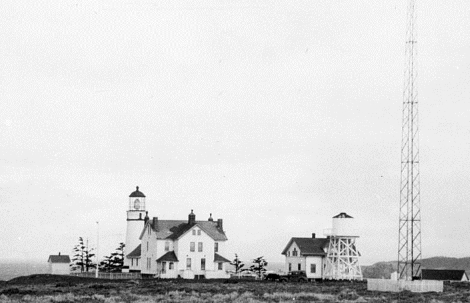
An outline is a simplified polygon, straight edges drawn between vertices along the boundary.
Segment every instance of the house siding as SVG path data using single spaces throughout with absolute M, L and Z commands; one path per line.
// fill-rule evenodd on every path
M 300 250 L 296 243 L 294 241 L 289 248 L 288 250 L 289 254 L 289 256 L 286 255 L 285 271 L 289 273 L 289 264 L 291 264 L 291 271 L 295 271 L 299 270 L 297 265 L 301 264 L 301 268 L 300 270 L 305 270 L 305 265 L 306 265 L 304 257 L 300 255 Z M 297 253 L 297 256 L 293 256 L 294 251 L 298 252 Z
M 182 236 L 178 240 L 178 248 L 177 255 L 179 262 L 178 267 L 179 271 L 187 270 L 186 266 L 186 262 L 187 258 L 191 258 L 191 270 L 194 275 L 203 275 L 207 271 L 214 271 L 214 240 L 209 236 L 202 230 L 200 235 L 193 235 L 192 232 L 193 229 L 197 230 L 201 229 L 197 226 L 195 226 Z M 201 270 L 201 259 L 205 257 L 206 261 L 205 270 Z M 203 252 L 198 252 L 198 242 L 203 243 Z M 190 245 L 191 241 L 195 243 L 195 252 L 190 251 Z
M 313 279 L 319 279 L 323 277 L 323 270 L 324 258 L 320 256 L 307 256 L 305 262 L 306 260 L 306 273 L 308 278 Z M 311 272 L 311 265 L 314 264 L 316 268 L 316 272 L 314 273 Z
M 49 262 L 49 272 L 54 275 L 69 275 L 70 273 L 70 268 L 69 263 L 55 263 Z
M 157 274 L 157 266 L 156 262 L 157 256 L 157 244 L 156 237 L 155 233 L 150 226 L 151 225 L 146 225 L 146 226 L 142 234 L 141 245 L 141 254 L 140 265 L 142 274 Z

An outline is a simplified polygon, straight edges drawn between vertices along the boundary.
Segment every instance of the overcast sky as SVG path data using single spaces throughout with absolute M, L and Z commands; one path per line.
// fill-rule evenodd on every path
M 48 254 L 70 253 L 80 235 L 96 245 L 96 221 L 100 222 L 101 255 L 109 254 L 125 238 L 127 199 L 137 184 L 146 195 L 149 215 L 165 219 L 186 219 L 192 208 L 198 219 L 223 218 L 228 241 L 227 259 L 238 253 L 245 261 L 263 255 L 270 261 L 284 261 L 281 252 L 291 237 L 321 236 L 335 214 L 346 212 L 355 218 L 359 231 L 358 247 L 364 264 L 397 259 L 402 95 L 404 67 L 406 1 L 256 0 L 185 0 L 181 1 L 131 0 L 28 1 L 4 0 L 0 2 L 0 199 L 1 214 L 0 258 L 47 260 Z M 469 216 L 470 212 L 470 104 L 470 2 L 466 0 L 418 1 L 419 90 L 423 256 L 470 256 Z

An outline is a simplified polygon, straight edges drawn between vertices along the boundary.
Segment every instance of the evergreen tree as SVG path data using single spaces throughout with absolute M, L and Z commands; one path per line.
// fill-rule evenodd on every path
M 242 271 L 242 269 L 245 265 L 239 258 L 237 254 L 235 254 L 235 259 L 229 264 L 235 267 L 235 273 L 238 274 Z
M 100 262 L 99 267 L 100 271 L 106 272 L 110 272 L 112 268 L 112 256 L 105 256 L 103 260 Z
M 121 272 L 124 264 L 124 250 L 125 244 L 121 242 L 115 252 L 111 254 L 112 260 L 111 265 L 112 263 L 112 271 L 115 272 Z
M 72 258 L 72 262 L 70 265 L 72 270 L 80 269 L 81 272 L 88 272 L 90 268 L 94 268 L 97 266 L 92 262 L 92 257 L 94 257 L 93 250 L 88 247 L 88 239 L 85 243 L 82 237 L 79 237 L 79 243 L 73 248 L 74 254 Z
M 250 266 L 250 270 L 252 271 L 261 279 L 266 271 L 266 268 L 265 268 L 268 264 L 268 262 L 261 256 L 262 257 L 255 258 L 252 263 L 254 263 Z
M 109 272 L 121 272 L 124 264 L 124 250 L 125 244 L 121 242 L 115 252 L 111 253 L 109 256 L 105 256 L 104 258 L 105 259 L 100 262 L 100 268 L 102 271 Z

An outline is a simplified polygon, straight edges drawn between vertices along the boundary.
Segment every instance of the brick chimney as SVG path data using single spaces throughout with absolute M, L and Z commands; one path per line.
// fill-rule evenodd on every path
M 196 216 L 193 212 L 193 210 L 191 210 L 191 212 L 188 216 L 188 224 L 194 224 L 196 221 Z
M 223 231 L 223 219 L 217 219 L 217 228 L 218 228 Z
M 316 236 L 316 234 L 314 233 L 312 233 L 312 238 L 315 238 Z
M 153 227 L 156 231 L 157 229 L 158 221 L 158 217 L 153 217 L 152 224 Z

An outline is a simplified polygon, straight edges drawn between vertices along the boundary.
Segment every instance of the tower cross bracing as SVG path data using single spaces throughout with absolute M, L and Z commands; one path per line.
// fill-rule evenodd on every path
M 417 52 L 416 9 L 416 0 L 409 0 L 409 4 L 407 12 L 407 23 L 405 56 L 406 60 L 405 65 L 403 100 L 402 125 L 401 170 L 400 204 L 399 211 L 399 234 L 398 257 L 398 275 L 399 279 L 410 280 L 420 277 L 421 273 L 421 226 L 420 193 L 418 118 L 418 93 L 416 84 L 417 72 L 417 64 L 416 60 Z
M 357 237 L 335 236 L 331 236 L 330 238 L 326 261 L 326 264 L 324 276 L 325 279 L 344 280 L 362 280 L 363 277 L 359 261 L 360 254 L 356 247 L 356 243 L 355 241 Z

